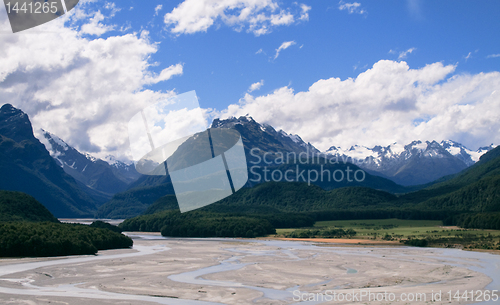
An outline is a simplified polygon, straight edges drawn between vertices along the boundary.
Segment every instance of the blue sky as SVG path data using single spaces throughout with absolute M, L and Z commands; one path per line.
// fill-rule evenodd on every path
M 127 159 L 126 120 L 146 105 L 173 94 L 196 90 L 201 107 L 213 109 L 216 116 L 243 115 L 248 113 L 258 121 L 300 136 L 323 150 L 334 146 L 406 144 L 414 140 L 456 140 L 472 149 L 499 142 L 500 100 L 500 1 L 313 1 L 229 0 L 141 1 L 121 0 L 117 1 L 82 1 L 69 15 L 47 24 L 18 34 L 10 34 L 5 13 L 0 11 L 0 43 L 4 46 L 0 74 L 0 98 L 26 111 L 36 126 L 49 130 L 83 151 L 102 156 L 110 153 Z
M 160 42 L 160 50 L 151 57 L 161 63 L 157 70 L 168 65 L 182 62 L 184 66 L 183 76 L 152 87 L 157 90 L 176 89 L 179 93 L 195 89 L 203 105 L 221 110 L 242 98 L 251 84 L 265 80 L 258 94 L 267 94 L 280 87 L 290 85 L 297 91 L 304 91 L 317 80 L 333 77 L 344 79 L 357 76 L 381 59 L 405 60 L 411 68 L 419 68 L 431 63 L 440 62 L 457 66 L 456 72 L 472 73 L 498 71 L 500 67 L 500 57 L 487 57 L 500 53 L 500 3 L 496 1 L 484 1 L 479 5 L 472 1 L 396 1 L 363 1 L 358 8 L 351 13 L 346 9 L 340 10 L 342 3 L 335 1 L 305 1 L 301 2 L 311 7 L 308 20 L 296 22 L 286 26 L 277 26 L 268 34 L 256 36 L 244 30 L 238 32 L 218 19 L 206 31 L 177 35 L 170 32 L 163 19 L 164 15 L 178 6 L 179 1 L 120 1 L 117 5 L 124 8 L 111 21 L 119 25 L 131 23 L 133 30 L 147 29 L 153 41 Z M 295 41 L 294 45 L 285 50 L 275 59 L 276 50 L 285 41 Z M 290 2 L 279 2 L 284 9 L 297 10 L 297 5 Z M 152 16 L 157 5 L 163 5 L 157 17 Z M 409 50 L 413 51 L 400 58 L 400 54 Z M 108 35 L 117 35 L 112 30 Z

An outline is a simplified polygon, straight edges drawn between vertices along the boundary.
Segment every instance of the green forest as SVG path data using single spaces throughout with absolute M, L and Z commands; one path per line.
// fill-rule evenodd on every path
M 95 254 L 100 250 L 124 248 L 128 248 L 132 246 L 132 240 L 128 237 L 116 232 L 111 231 L 107 229 L 95 228 L 86 225 L 74 224 L 66 224 L 50 222 L 2 222 L 0 225 L 0 257 L 37 257 L 54 256 Z
M 250 237 L 264 236 L 276 233 L 275 229 L 267 219 L 248 216 L 237 216 L 228 214 L 224 214 L 196 211 L 181 214 L 179 211 L 168 210 L 154 214 L 141 216 L 127 220 L 120 224 L 120 228 L 126 231 L 137 231 L 156 232 L 161 231 L 162 236 L 179 237 Z
M 98 221 L 88 225 L 60 223 L 45 207 L 31 196 L 20 192 L 0 191 L 0 257 L 35 257 L 96 254 L 100 250 L 127 248 L 132 247 L 133 241 L 128 237 L 120 233 L 121 231 L 118 227 Z

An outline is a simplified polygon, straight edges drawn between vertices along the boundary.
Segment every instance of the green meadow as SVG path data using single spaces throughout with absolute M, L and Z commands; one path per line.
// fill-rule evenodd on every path
M 293 232 L 324 230 L 330 228 L 335 228 L 347 230 L 352 228 L 357 234 L 352 238 L 386 240 L 401 241 L 403 242 L 412 239 L 423 239 L 427 240 L 429 245 L 451 247 L 459 246 L 465 248 L 496 249 L 500 249 L 500 230 L 463 229 L 455 227 L 444 227 L 442 221 L 428 220 L 412 220 L 390 219 L 376 219 L 372 220 L 351 220 L 321 221 L 315 222 L 314 227 L 306 228 L 277 229 L 277 236 L 292 236 Z

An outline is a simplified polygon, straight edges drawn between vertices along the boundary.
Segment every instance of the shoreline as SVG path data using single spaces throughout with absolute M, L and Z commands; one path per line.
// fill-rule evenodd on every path
M 378 246 L 383 247 L 387 246 L 398 247 L 412 247 L 396 241 L 371 240 L 369 239 L 350 239 L 334 238 L 330 239 L 326 238 L 289 238 L 270 236 L 265 237 L 245 238 L 232 238 L 243 240 L 250 242 L 254 240 L 299 241 L 300 242 L 312 242 L 326 245 L 329 244 L 340 246 Z M 485 253 L 500 255 L 500 250 L 480 249 L 449 248 L 443 247 L 429 246 L 431 247 L 421 247 L 423 248 L 450 249 L 455 249 L 465 251 Z M 146 235 L 163 237 L 160 232 L 148 232 L 128 231 L 122 233 L 134 235 Z M 168 239 L 189 239 L 191 238 L 179 237 L 164 237 Z M 201 237 L 191 239 L 209 240 L 212 238 Z M 413 247 L 416 248 L 421 248 L 419 247 Z

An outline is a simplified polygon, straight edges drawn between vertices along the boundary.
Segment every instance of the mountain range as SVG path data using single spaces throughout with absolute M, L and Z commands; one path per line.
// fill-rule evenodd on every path
M 479 160 L 480 156 L 495 147 L 493 144 L 487 147 L 480 148 L 476 151 L 469 150 L 461 144 L 450 140 L 439 142 L 433 141 L 414 141 L 406 145 L 395 143 L 388 146 L 377 146 L 370 148 L 356 145 L 346 150 L 333 146 L 325 152 L 328 156 L 344 159 L 350 159 L 353 163 L 370 172 L 390 179 L 399 184 L 406 186 L 424 184 L 429 183 L 444 176 L 458 173 Z
M 303 141 L 299 135 L 289 134 L 282 130 L 277 131 L 271 126 L 267 124 L 260 124 L 248 115 L 237 118 L 232 117 L 224 120 L 215 119 L 210 128 L 228 128 L 235 129 L 241 134 L 247 156 L 247 162 L 254 164 L 263 163 L 262 155 L 267 154 L 275 157 L 279 153 L 286 154 L 290 153 L 301 154 L 305 156 L 321 156 L 329 159 L 334 158 L 340 162 L 348 162 L 358 166 L 371 174 L 387 178 L 402 186 L 410 186 L 427 184 L 445 176 L 457 173 L 477 162 L 482 155 L 496 146 L 492 145 L 473 151 L 459 143 L 449 140 L 439 142 L 433 141 L 422 142 L 418 140 L 405 145 L 394 143 L 388 146 L 376 146 L 372 148 L 358 145 L 353 146 L 348 149 L 332 146 L 326 152 L 321 152 L 310 143 Z M 116 160 L 113 156 L 109 156 L 104 160 L 98 159 L 88 154 L 82 154 L 67 144 L 57 136 L 41 129 L 41 140 L 52 156 L 64 170 L 78 181 L 93 189 L 110 195 L 139 186 L 151 186 L 167 183 L 169 178 L 165 176 L 143 176 L 138 173 L 132 163 L 126 163 Z
M 321 220 L 358 219 L 386 219 L 390 218 L 442 220 L 449 225 L 454 225 L 469 214 L 476 219 L 470 227 L 500 229 L 500 178 L 500 146 L 482 156 L 478 162 L 453 177 L 420 190 L 399 195 L 364 187 L 347 187 L 330 190 L 325 190 L 317 186 L 309 186 L 305 183 L 266 182 L 251 188 L 246 188 L 231 196 L 198 210 L 197 214 L 208 213 L 219 213 L 222 217 L 242 215 L 267 219 L 277 227 L 285 228 L 294 227 L 297 214 L 312 218 L 312 222 Z M 154 202 L 143 215 L 126 221 L 137 229 L 155 225 L 157 230 L 170 223 L 167 216 L 172 215 L 164 212 L 178 212 L 175 196 L 170 195 L 161 198 Z
M 157 198 L 175 194 L 169 176 L 147 176 L 138 174 L 133 165 L 122 162 L 109 155 L 104 161 L 80 152 L 55 135 L 43 129 L 38 133 L 40 140 L 35 138 L 28 115 L 6 103 L 0 110 L 0 157 L 0 189 L 25 192 L 36 198 L 58 217 L 71 217 L 94 216 L 119 218 L 137 215 L 145 211 Z M 304 141 L 297 135 L 292 135 L 266 124 L 260 124 L 247 115 L 238 118 L 214 119 L 211 128 L 233 128 L 241 134 L 249 165 L 258 167 L 263 165 L 284 171 L 295 167 L 297 162 L 267 164 L 262 157 L 266 154 L 273 160 L 279 159 L 280 154 L 302 155 L 313 160 L 318 156 L 322 158 L 326 169 L 331 171 L 351 169 L 355 171 L 361 168 L 366 171 L 366 180 L 352 183 L 334 183 L 330 181 L 317 181 L 312 183 L 326 190 L 352 186 L 361 186 L 391 193 L 405 193 L 422 188 L 438 179 L 446 180 L 477 162 L 484 153 L 493 149 L 494 145 L 473 152 L 457 142 L 415 141 L 406 145 L 394 144 L 369 148 L 361 146 L 354 146 L 346 150 L 334 146 L 322 153 L 311 144 Z M 321 163 L 301 165 L 306 169 L 318 170 Z M 248 181 L 247 188 L 267 181 L 263 180 L 255 182 Z M 352 163 L 325 164 L 334 159 Z M 262 169 L 257 169 L 253 173 L 262 173 Z M 274 181 L 286 181 L 282 178 Z
M 339 147 L 332 146 L 327 151 L 321 152 L 310 143 L 304 142 L 299 135 L 289 134 L 282 130 L 276 131 L 272 126 L 265 124 L 260 124 L 249 116 L 242 116 L 238 118 L 232 117 L 225 120 L 215 119 L 212 124 L 211 128 L 233 128 L 240 132 L 247 154 L 247 161 L 254 163 L 259 159 L 253 155 L 275 154 L 280 152 L 286 154 L 292 152 L 297 154 L 304 153 L 310 156 L 318 156 L 337 160 L 344 163 L 348 162 L 356 165 L 372 174 L 387 178 L 398 184 L 405 186 L 423 185 L 445 176 L 458 173 L 478 161 L 482 155 L 496 146 L 492 145 L 480 148 L 476 151 L 472 151 L 461 144 L 450 140 L 438 142 L 434 141 L 428 141 L 424 142 L 417 140 L 405 145 L 394 143 L 388 146 L 376 146 L 372 148 L 356 145 L 345 150 Z M 255 153 L 250 153 L 253 148 Z

